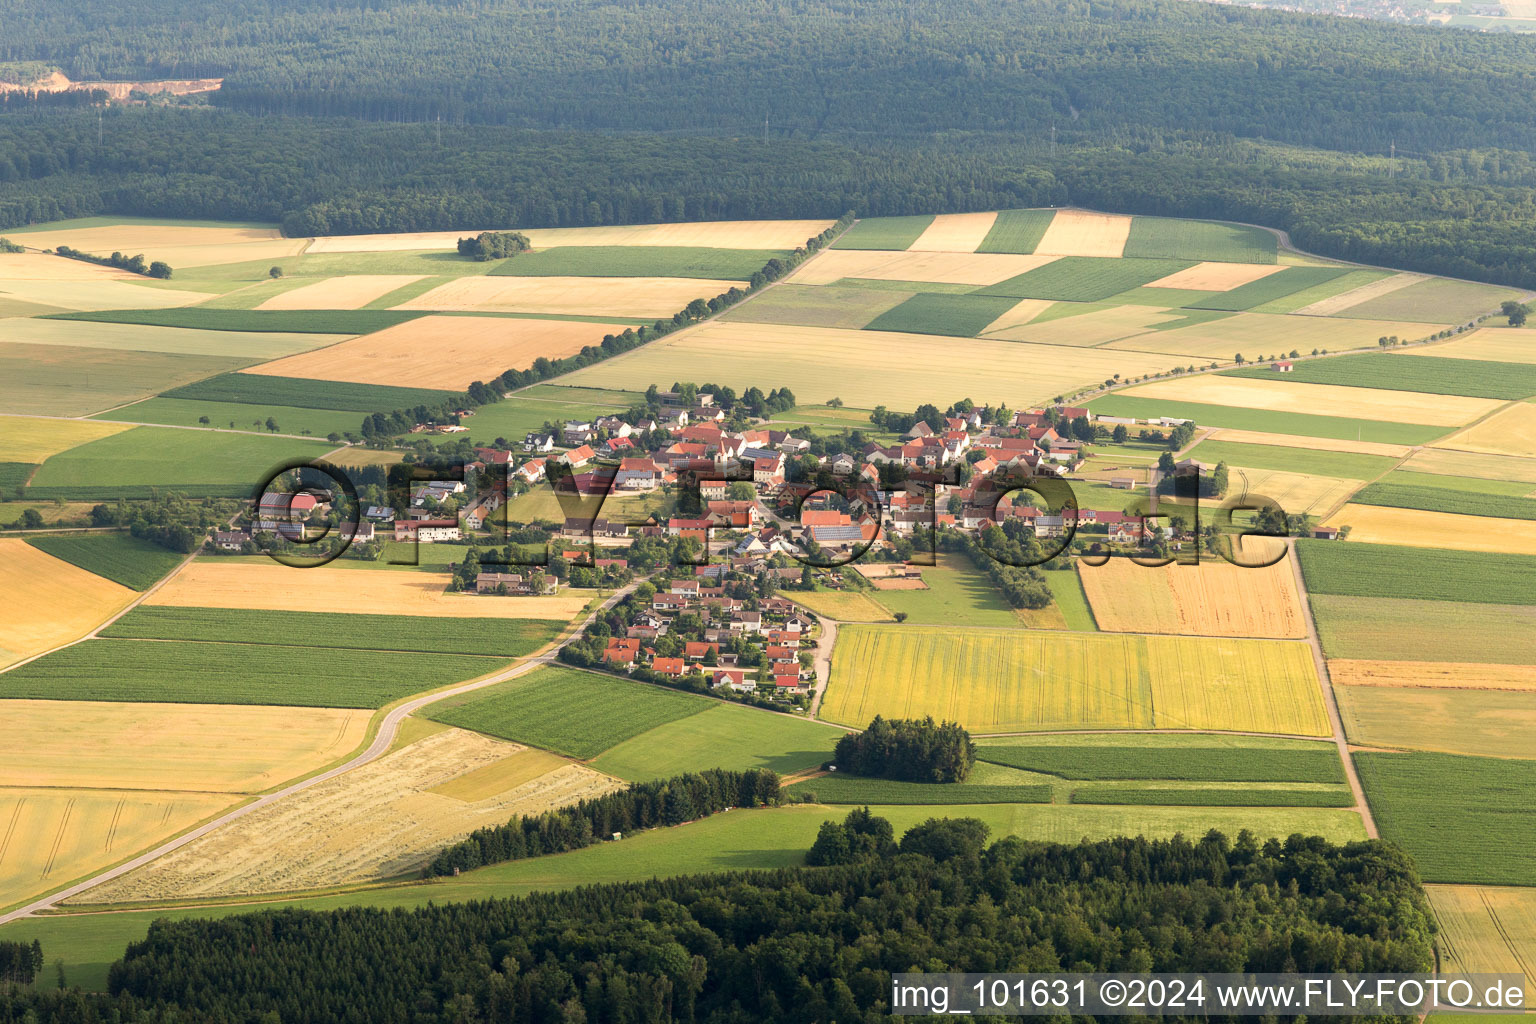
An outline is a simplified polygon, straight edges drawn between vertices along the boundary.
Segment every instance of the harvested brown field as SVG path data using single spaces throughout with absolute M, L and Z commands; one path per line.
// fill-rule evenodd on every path
M 929 589 L 928 584 L 919 578 L 883 578 L 872 581 L 873 587 L 878 590 L 924 590 Z
M 1374 455 L 1393 458 L 1403 458 L 1408 456 L 1412 450 L 1410 446 L 1378 442 L 1350 441 L 1346 439 L 1334 439 L 1221 428 L 1212 431 L 1208 436 L 1209 440 L 1299 448 L 1309 450 Z
M 1536 461 L 1512 456 L 1471 453 L 1467 452 L 1425 448 L 1415 453 L 1401 468 L 1405 470 L 1443 475 L 1469 477 L 1501 481 L 1521 481 L 1536 484 Z
M 111 280 L 131 282 L 143 278 L 127 271 L 53 255 L 29 252 L 13 254 L 0 254 L 0 288 L 4 288 L 9 281 L 96 281 Z M 32 245 L 23 238 L 22 244 Z
M 205 301 L 211 296 L 201 292 L 157 288 L 140 282 L 146 280 L 136 274 L 120 278 L 68 278 L 61 280 L 31 279 L 0 280 L 0 298 L 11 299 L 42 304 L 72 311 L 93 311 L 115 309 L 141 309 L 185 306 Z M 74 263 L 79 261 L 59 259 L 61 263 Z
M 421 280 L 423 275 L 349 275 L 319 281 L 273 296 L 255 308 L 262 309 L 359 309 L 376 299 L 410 283 Z
M 305 238 L 279 238 L 224 244 L 200 244 L 157 246 L 146 252 L 146 257 L 163 260 L 180 272 L 207 266 L 259 261 L 278 261 L 301 254 L 309 242 Z M 197 275 L 185 274 L 190 278 Z
M 1435 443 L 1432 447 L 1529 458 L 1536 457 L 1536 403 L 1518 403 L 1467 429 Z
M 134 223 L 63 228 L 41 227 L 11 230 L 6 233 L 19 243 L 31 248 L 56 248 L 61 244 L 90 253 L 106 253 L 121 251 L 128 254 L 146 253 L 155 247 L 225 245 L 265 241 L 294 241 L 283 238 L 277 227 L 206 226 Z
M 1348 504 L 1327 520 L 1327 525 L 1351 527 L 1350 539 L 1354 541 L 1497 553 L 1536 554 L 1536 521 L 1498 518 L 1354 504 Z
M 1121 558 L 1112 558 L 1103 566 L 1080 565 L 1079 574 L 1100 630 L 1118 632 L 1293 639 L 1306 637 L 1305 621 L 1290 564 L 1284 561 L 1263 569 L 1248 569 L 1217 561 L 1149 568 Z
M 1404 272 L 1385 277 L 1308 305 L 1294 311 L 1300 315 L 1327 316 L 1429 279 L 1426 275 Z
M 677 246 L 750 249 L 793 249 L 832 225 L 832 220 L 790 220 L 782 221 L 731 221 L 565 228 L 521 229 L 530 239 L 532 247 L 624 245 Z M 312 241 L 308 253 L 403 251 L 434 249 L 453 250 L 459 238 L 480 233 L 476 231 L 443 232 L 427 232 L 319 237 Z
M 916 240 L 908 247 L 908 251 L 930 251 L 971 253 L 980 245 L 992 228 L 997 217 L 996 211 L 990 212 L 938 215 Z
M 147 604 L 168 606 L 437 616 L 442 617 L 571 619 L 587 605 L 588 596 L 507 597 L 446 593 L 447 575 L 420 572 L 324 567 L 297 570 L 266 560 L 238 560 L 226 558 L 194 561 L 150 598 Z
M 1228 291 L 1286 269 L 1278 264 L 1260 264 L 1203 262 L 1148 283 L 1145 287 L 1205 291 Z
M 1501 328 L 1482 328 L 1441 343 L 1405 349 L 1399 354 L 1507 362 L 1536 363 L 1536 329 Z
M 1338 659 L 1329 661 L 1329 673 L 1334 685 L 1351 686 L 1408 687 L 1506 690 L 1528 692 L 1536 691 L 1536 666 L 1448 662 L 1428 662 Z
M 696 298 L 712 298 L 746 282 L 722 280 L 662 277 L 656 278 L 471 276 L 448 282 L 394 308 L 408 310 L 431 310 L 493 312 L 558 313 L 602 316 L 669 317 Z
M 999 283 L 1054 261 L 1059 257 L 992 253 L 955 253 L 838 249 L 827 249 L 803 265 L 792 277 L 794 283 L 804 285 L 828 285 L 848 278 L 983 286 Z
M 1027 324 L 1054 304 L 1054 300 L 1038 299 L 1024 299 L 995 320 L 979 333 L 984 337 L 996 333 L 1000 335 L 1004 332 Z
M 605 334 L 623 332 L 625 325 L 576 321 L 486 317 L 426 316 L 325 348 L 252 367 L 244 372 L 284 377 L 300 377 L 371 384 L 462 390 L 475 380 L 491 380 L 508 369 L 527 369 L 539 356 L 556 359 L 579 352 L 584 346 L 600 344 Z
M 0 788 L 0 908 L 60 887 L 169 838 L 228 807 L 236 799 L 228 794 L 55 788 Z
M 291 891 L 398 876 L 416 869 L 442 848 L 478 828 L 537 813 L 620 788 L 624 784 L 589 768 L 565 760 L 556 768 L 538 753 L 529 768 L 538 774 L 520 782 L 515 771 L 504 776 L 514 785 L 500 790 L 483 769 L 506 770 L 505 762 L 526 748 L 464 730 L 450 728 L 427 736 L 372 763 L 256 811 L 128 875 L 71 900 L 92 903 Z M 468 777 L 457 798 L 440 791 Z
M 502 793 L 515 789 L 571 762 L 557 754 L 533 748 L 524 748 L 508 755 L 499 760 L 461 775 L 432 788 L 430 792 L 450 797 L 468 803 L 490 799 Z
M 49 555 L 19 539 L 0 539 L 0 667 L 81 638 L 138 596 L 128 588 Z
M 1273 499 L 1290 514 L 1322 514 L 1341 504 L 1363 484 L 1361 480 L 1317 476 L 1309 474 L 1280 471 L 1231 468 L 1232 483 L 1228 496 L 1261 495 Z
M 1056 212 L 1035 250 L 1039 254 L 1065 256 L 1122 257 L 1133 219 L 1129 216 L 1098 213 L 1084 210 L 1062 209 Z
M 855 563 L 854 570 L 866 579 L 873 580 L 894 576 L 905 575 L 909 570 L 906 565 L 897 563 L 862 563 Z
M 40 700 L 0 700 L 0 718 L 6 722 L 6 743 L 0 750 L 0 775 L 10 786 L 80 788 L 108 785 L 115 789 L 234 793 L 257 793 L 325 766 L 357 747 L 365 735 L 371 711 L 316 708 Z
M 1488 413 L 1504 404 L 1500 400 L 1421 394 L 1414 394 L 1410 402 L 1400 391 L 1214 375 L 1205 375 L 1153 382 L 1125 392 L 1129 396 L 1318 415 L 1347 415 L 1363 419 L 1405 423 L 1456 426 Z M 1536 406 L 1532 406 L 1532 426 L 1536 429 Z

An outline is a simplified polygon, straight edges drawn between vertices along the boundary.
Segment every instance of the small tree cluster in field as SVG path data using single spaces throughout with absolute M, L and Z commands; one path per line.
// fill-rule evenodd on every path
M 853 774 L 914 782 L 951 783 L 964 781 L 975 763 L 975 746 L 965 729 L 953 722 L 936 723 L 933 718 L 888 720 L 877 715 L 865 732 L 844 736 L 835 747 L 834 760 L 839 769 Z
M 457 249 L 460 255 L 481 262 L 512 257 L 529 249 L 531 244 L 527 236 L 519 232 L 484 232 L 474 237 L 460 238 L 457 243 Z
M 1529 306 L 1513 300 L 1506 300 L 1501 305 L 1500 313 L 1507 318 L 1509 327 L 1524 327 L 1531 311 Z
M 73 248 L 66 245 L 60 245 L 53 251 L 58 255 L 77 260 L 120 269 L 158 279 L 170 279 L 174 273 L 168 263 L 161 261 L 147 262 L 145 256 L 141 254 L 129 257 L 120 252 L 115 251 L 108 257 L 99 257 Z

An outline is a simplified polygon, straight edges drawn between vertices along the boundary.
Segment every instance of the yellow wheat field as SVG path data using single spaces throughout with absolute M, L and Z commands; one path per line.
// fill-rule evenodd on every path
M 14 319 L 6 324 L 5 343 L 193 355 L 211 355 L 250 360 L 277 358 L 345 340 L 346 335 L 280 332 L 240 332 L 145 325 L 38 319 Z
M 995 212 L 938 215 L 915 241 L 908 247 L 909 251 L 974 252 L 992 229 L 997 216 Z
M 424 275 L 349 275 L 319 281 L 273 296 L 260 304 L 257 309 L 359 309 L 376 299 L 410 283 L 421 280 Z
M 1509 519 L 1353 504 L 1347 504 L 1328 520 L 1327 525 L 1351 527 L 1350 540 L 1371 543 L 1393 544 L 1470 551 L 1536 555 L 1536 521 Z
M 1331 319 L 1288 314 L 1237 313 L 1229 317 L 1153 333 L 1112 343 L 1107 347 L 1181 354 L 1199 359 L 1231 360 L 1236 352 L 1252 360 L 1295 350 L 1309 351 L 1316 346 L 1335 351 L 1367 346 L 1374 347 L 1381 335 L 1418 338 L 1434 332 L 1444 325 L 1378 320 Z
M 1084 210 L 1063 209 L 1056 212 L 1035 250 L 1039 254 L 1069 256 L 1122 257 L 1133 219 L 1129 216 L 1098 213 Z
M 1181 318 L 1182 314 L 1160 307 L 1140 305 L 1122 305 L 1053 319 L 1037 324 L 1028 323 L 996 330 L 991 324 L 982 336 L 989 338 L 1043 344 L 1075 346 L 1096 346 L 1111 341 L 1146 334 L 1154 325 Z
M 589 227 L 585 228 L 522 228 L 534 247 L 620 245 L 686 246 L 755 249 L 793 249 L 831 226 L 831 220 L 790 220 L 782 221 L 731 221 Z M 455 248 L 458 238 L 475 235 L 478 231 L 428 232 L 319 237 L 312 240 L 308 253 L 428 250 Z
M 1023 299 L 979 332 L 982 337 L 996 333 L 1000 335 L 1004 332 L 1027 324 L 1054 304 L 1054 300 L 1034 299 Z
M 0 719 L 6 722 L 6 743 L 0 750 L 0 777 L 13 786 L 84 788 L 105 785 L 125 789 L 237 793 L 255 793 L 325 766 L 355 748 L 363 738 L 372 712 L 364 710 L 181 704 L 38 700 L 0 700 Z
M 586 368 L 565 379 L 571 384 L 634 389 L 640 381 L 701 379 L 743 387 L 790 387 L 802 404 L 814 404 L 838 397 L 853 407 L 956 401 L 947 394 L 970 395 L 974 400 L 1033 405 L 1117 374 L 1135 376 L 1170 368 L 1178 359 L 1156 354 L 1083 349 L 1065 359 L 1059 347 L 979 339 L 942 339 L 914 334 L 712 321 Z
M 569 619 L 585 608 L 587 596 L 497 597 L 446 593 L 446 577 L 419 572 L 323 567 L 297 570 L 274 563 L 254 560 L 213 559 L 193 562 L 149 598 L 148 605 L 351 613 L 398 614 L 453 617 Z
M 953 719 L 976 733 L 1080 729 L 1166 728 L 1274 732 L 1301 735 L 1327 735 L 1329 730 L 1310 649 L 1305 644 L 1286 641 L 945 628 L 907 625 L 849 625 L 839 631 L 831 677 L 821 710 L 823 718 L 848 725 L 865 725 L 875 715 Z
M 1273 499 L 1289 514 L 1323 514 L 1338 506 L 1363 485 L 1363 481 L 1343 478 L 1322 477 L 1282 471 L 1244 469 L 1232 468 L 1229 496 L 1263 496 Z
M 487 800 L 531 782 L 550 772 L 571 764 L 569 760 L 551 752 L 531 748 L 519 749 L 499 760 L 457 776 L 432 788 L 428 791 L 468 803 Z
M 224 794 L 73 789 L 0 788 L 0 908 L 44 893 L 120 861 L 207 818 L 231 804 L 234 798 Z
M 1529 363 L 1536 363 L 1536 329 L 1520 329 L 1503 327 L 1479 329 L 1438 344 L 1407 349 L 1398 355 L 1431 356 L 1477 360 Z
M 849 590 L 838 592 L 831 591 L 796 593 L 795 600 L 816 614 L 839 621 L 856 622 L 894 622 L 891 611 L 863 591 Z
M 1336 659 L 1328 663 L 1330 677 L 1335 685 L 1356 686 L 1475 689 L 1523 691 L 1536 691 L 1536 666 L 1447 662 L 1424 662 Z
M 1123 393 L 1129 396 L 1213 404 L 1243 408 L 1335 416 L 1344 415 L 1365 419 L 1407 423 L 1455 426 L 1482 416 L 1504 404 L 1498 400 L 1422 394 L 1407 395 L 1400 391 L 1214 375 L 1199 376 L 1153 382 Z
M 53 557 L 17 539 L 0 539 L 0 666 L 4 666 L 80 638 L 132 601 L 138 595 L 128 588 Z
M 216 227 L 167 224 L 118 224 L 85 227 L 53 228 L 45 226 L 9 232 L 15 241 L 33 248 L 57 248 L 60 244 L 91 253 L 109 253 L 115 250 L 131 255 L 164 246 L 223 245 L 264 241 L 286 241 L 276 227 Z
M 178 271 L 242 262 L 277 261 L 301 254 L 309 243 L 305 238 L 257 240 L 223 244 L 154 245 L 146 251 L 147 258 L 164 260 Z
M 1192 635 L 1294 639 L 1306 637 L 1306 626 L 1291 566 L 1285 560 L 1266 568 L 1242 568 L 1220 560 L 1149 568 L 1118 557 L 1100 566 L 1080 565 L 1079 575 L 1099 627 L 1106 631 Z
M 0 462 L 40 463 L 48 457 L 85 443 L 129 429 L 131 425 L 97 421 L 67 420 L 0 415 Z
M 43 253 L 21 253 L 17 254 L 0 254 L 0 289 L 4 289 L 9 281 L 116 281 L 131 282 L 143 279 L 127 271 Z M 34 244 L 23 239 L 23 244 Z
M 1406 470 L 1436 474 L 1506 481 L 1521 481 L 1536 484 L 1536 460 L 1505 455 L 1477 454 L 1467 452 L 1425 448 L 1415 453 L 1402 467 Z
M 1536 404 L 1521 403 L 1512 406 L 1465 430 L 1435 443 L 1433 447 L 1529 458 L 1536 457 Z
M 427 736 L 372 763 L 256 811 L 124 877 L 81 895 L 75 902 L 105 902 L 289 891 L 396 876 L 416 869 L 443 848 L 478 828 L 499 824 L 519 815 L 532 815 L 620 788 L 622 782 L 560 758 L 554 767 L 548 755 L 464 730 L 448 729 Z M 475 787 L 493 788 L 482 770 L 497 767 L 514 784 L 483 796 Z M 532 778 L 522 780 L 506 766 L 509 758 L 529 757 Z M 440 791 L 470 777 L 457 797 Z
M 206 301 L 210 296 L 206 293 L 153 287 L 133 282 L 144 279 L 132 274 L 134 280 L 110 278 L 95 280 L 0 280 L 0 297 L 47 305 L 75 311 L 93 311 L 113 309 L 141 309 L 185 306 Z
M 1429 279 L 1426 275 L 1405 272 L 1388 276 L 1310 304 L 1295 311 L 1301 315 L 1322 316 L 1331 315 Z
M 669 317 L 696 298 L 712 298 L 744 282 L 724 280 L 681 278 L 528 277 L 470 276 L 446 283 L 394 308 L 409 310 L 450 310 L 488 312 L 554 313 L 646 317 Z
M 1309 450 L 1375 455 L 1392 458 L 1405 458 L 1414 450 L 1409 446 L 1379 442 L 1354 441 L 1345 439 L 1322 438 L 1224 428 L 1212 431 L 1207 437 L 1212 440 L 1273 446 L 1299 448 Z
M 1211 262 L 1207 261 L 1176 272 L 1165 277 L 1148 283 L 1145 287 L 1209 291 L 1227 291 L 1263 278 L 1285 269 L 1282 265 Z
M 1060 257 L 1013 254 L 827 249 L 801 266 L 792 277 L 794 283 L 805 285 L 828 285 L 847 278 L 956 284 L 981 286 L 999 283 L 1049 263 Z
M 623 332 L 625 325 L 575 321 L 488 317 L 426 316 L 326 348 L 255 366 L 243 372 L 265 375 L 460 390 L 477 380 L 489 381 L 508 369 L 525 369 L 541 356 L 554 360 L 580 351 L 584 346 L 600 344 L 604 335 Z
M 1523 974 L 1526 979 L 1527 1005 L 1536 994 L 1536 890 L 1528 888 L 1431 884 L 1424 886 L 1439 926 L 1436 942 L 1441 958 L 1441 969 L 1447 973 L 1502 973 Z

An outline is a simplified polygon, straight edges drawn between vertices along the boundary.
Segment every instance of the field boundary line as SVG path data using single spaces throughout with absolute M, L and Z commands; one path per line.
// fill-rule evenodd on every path
M 1309 642 L 1315 662 L 1318 679 L 1339 757 L 1343 763 L 1346 779 L 1352 792 L 1368 838 L 1379 839 L 1379 832 L 1350 751 L 1350 745 L 1345 731 L 1325 657 L 1318 634 L 1308 592 L 1302 574 L 1294 538 L 1287 538 L 1287 551 L 1306 622 Z
M 336 767 L 290 784 L 225 812 L 209 821 L 120 864 L 0 915 L 0 925 L 58 908 L 59 903 L 144 866 L 257 810 L 371 763 L 389 752 L 401 725 L 408 716 L 429 705 L 448 698 L 501 683 L 553 662 L 559 650 L 583 633 L 585 628 L 603 612 L 633 591 L 644 580 L 636 580 L 617 591 L 588 614 L 578 627 L 543 653 L 526 659 L 504 670 L 468 682 L 427 693 L 400 703 L 387 712 L 372 741 L 364 750 Z M 193 554 L 182 564 L 192 561 Z

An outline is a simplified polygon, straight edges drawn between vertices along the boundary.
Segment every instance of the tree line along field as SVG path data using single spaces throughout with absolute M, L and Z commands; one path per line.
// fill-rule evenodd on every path
M 469 655 L 510 658 L 526 656 L 550 642 L 563 627 L 564 622 L 533 619 L 459 619 L 401 615 L 268 611 L 216 608 L 138 606 L 101 632 L 107 638 L 143 639 Z
M 1358 753 L 1353 755 L 1383 838 L 1398 843 L 1413 856 L 1425 881 L 1501 885 L 1530 885 L 1536 882 L 1536 848 L 1529 842 L 1536 819 L 1529 797 L 1536 784 L 1536 762 L 1432 753 Z
M 0 676 L 0 698 L 276 705 L 375 709 L 406 695 L 489 674 L 506 665 L 506 659 L 458 655 L 401 653 L 269 644 L 93 639 L 58 650 Z
M 1273 379 L 1279 378 L 1291 383 L 1307 383 L 1376 388 L 1432 394 L 1511 400 L 1527 398 L 1536 394 L 1536 365 L 1513 362 L 1498 362 L 1419 355 L 1408 358 L 1396 353 L 1382 354 L 1370 353 L 1301 360 L 1294 363 L 1291 371 L 1281 376 L 1265 366 L 1259 366 L 1220 371 L 1221 376 Z
M 1428 548 L 1348 542 L 1301 540 L 1295 544 L 1308 593 L 1315 594 L 1397 598 L 1504 605 L 1536 605 L 1536 593 L 1530 582 L 1536 575 L 1536 555 L 1499 555 Z
M 1314 668 L 1305 645 L 1280 641 L 980 630 L 956 631 L 939 627 L 850 625 L 841 629 L 821 713 L 829 721 L 861 726 L 877 714 L 893 717 L 933 717 L 958 722 L 975 733 L 1083 728 L 1088 729 L 1182 728 L 1324 735 L 1328 732 Z
M 36 535 L 27 538 L 28 543 L 54 557 L 138 591 L 146 590 L 173 569 L 185 557 L 149 541 L 136 538 L 125 532 Z
M 984 804 L 999 803 L 1052 803 L 1052 787 L 1047 784 L 992 784 L 967 782 L 951 784 L 931 784 L 833 774 L 819 776 L 791 786 L 788 791 L 793 796 L 825 804 L 950 805 L 960 803 Z
M 1536 499 L 1482 493 L 1460 488 L 1406 485 L 1382 480 L 1368 485 L 1351 497 L 1351 503 L 1358 504 L 1504 519 L 1536 520 Z

